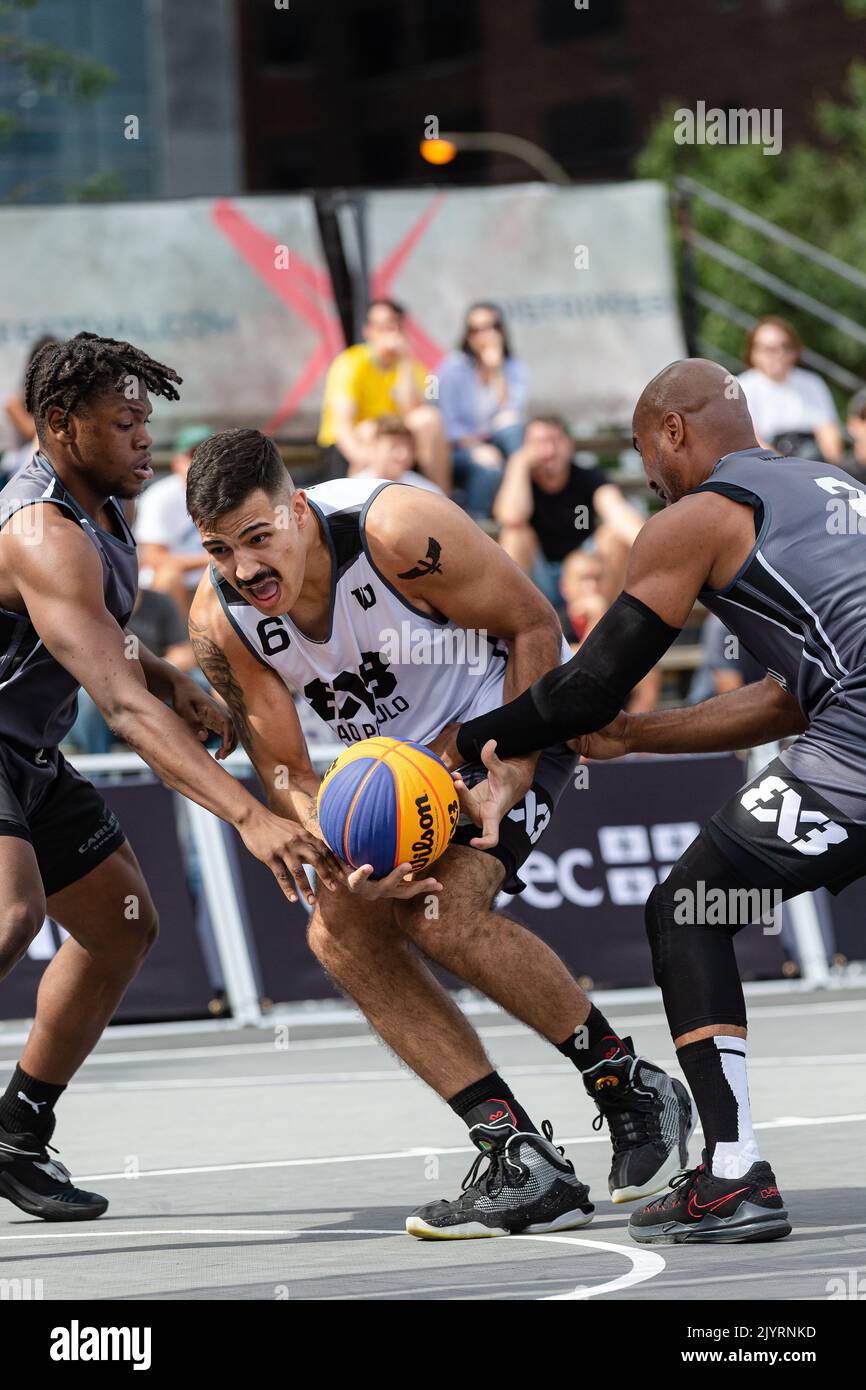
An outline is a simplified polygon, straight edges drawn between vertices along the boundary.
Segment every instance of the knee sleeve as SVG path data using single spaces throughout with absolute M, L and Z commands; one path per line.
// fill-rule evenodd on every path
M 750 919 L 758 920 L 763 903 L 757 883 L 749 882 L 742 866 L 735 866 L 721 851 L 705 829 L 675 864 L 666 880 L 654 888 L 646 903 L 645 920 L 652 957 L 654 977 L 662 992 L 668 1020 L 673 1038 L 698 1027 L 720 1023 L 746 1026 L 745 1005 L 732 938 Z

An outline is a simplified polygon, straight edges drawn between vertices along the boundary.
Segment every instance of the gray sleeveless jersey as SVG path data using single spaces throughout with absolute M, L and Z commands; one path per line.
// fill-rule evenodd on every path
M 704 590 L 699 598 L 718 616 L 768 672 L 797 699 L 810 722 L 827 713 L 841 719 L 849 711 L 862 740 L 866 713 L 866 492 L 842 471 L 826 464 L 779 456 L 758 447 L 726 455 L 696 492 L 715 491 L 754 508 L 757 539 L 751 553 L 733 580 L 722 590 Z
M 20 751 L 35 750 L 43 756 L 42 767 L 75 722 L 79 684 L 45 649 L 27 613 L 16 613 L 0 608 L 0 743 Z M 108 505 L 115 518 L 118 536 L 96 526 L 66 489 L 47 458 L 38 452 L 27 466 L 14 475 L 0 493 L 0 528 L 16 524 L 13 519 L 19 512 L 22 534 L 37 543 L 40 508 L 21 509 L 34 502 L 57 506 L 84 531 L 97 549 L 103 568 L 103 590 L 106 607 L 122 628 L 126 624 L 134 605 L 137 588 L 138 570 L 134 540 L 121 505 L 113 498 Z

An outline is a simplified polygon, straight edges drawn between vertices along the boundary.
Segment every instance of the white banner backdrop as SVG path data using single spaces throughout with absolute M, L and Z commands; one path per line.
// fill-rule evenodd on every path
M 311 200 L 301 196 L 0 209 L 0 393 L 4 399 L 18 391 L 30 345 L 44 333 L 65 339 L 84 329 L 129 341 L 176 369 L 184 380 L 179 404 L 155 403 L 155 435 L 162 442 L 185 424 L 202 420 L 218 425 L 256 425 L 282 435 L 311 435 L 316 431 L 326 364 L 344 345 L 321 249 Z M 1 411 L 0 448 L 13 443 L 8 420 Z
M 440 193 L 425 191 L 375 193 L 367 199 L 371 291 L 404 301 L 411 314 L 410 337 L 414 351 L 431 370 L 444 352 L 456 346 L 466 308 L 475 299 L 492 299 L 506 314 L 514 352 L 529 364 L 531 408 L 561 412 L 578 430 L 603 425 L 628 426 L 637 397 L 651 375 L 684 353 L 669 240 L 666 189 L 656 182 L 640 181 L 618 185 L 565 188 L 533 184 Z

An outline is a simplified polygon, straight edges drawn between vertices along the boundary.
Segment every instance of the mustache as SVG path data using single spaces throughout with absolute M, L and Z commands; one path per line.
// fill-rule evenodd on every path
M 279 577 L 273 572 L 260 572 L 250 581 L 236 581 L 236 587 L 240 590 L 254 587 L 268 579 L 278 579 Z

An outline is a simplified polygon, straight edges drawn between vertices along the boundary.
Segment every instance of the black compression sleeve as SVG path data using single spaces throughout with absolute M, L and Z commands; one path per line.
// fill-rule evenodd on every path
M 680 632 L 666 623 L 651 609 L 634 596 L 622 592 L 569 662 L 552 669 L 510 704 L 466 722 L 457 733 L 457 748 L 464 761 L 479 759 L 481 747 L 490 739 L 496 739 L 498 757 L 518 757 L 606 726 L 619 713 L 632 690 L 655 665 Z

